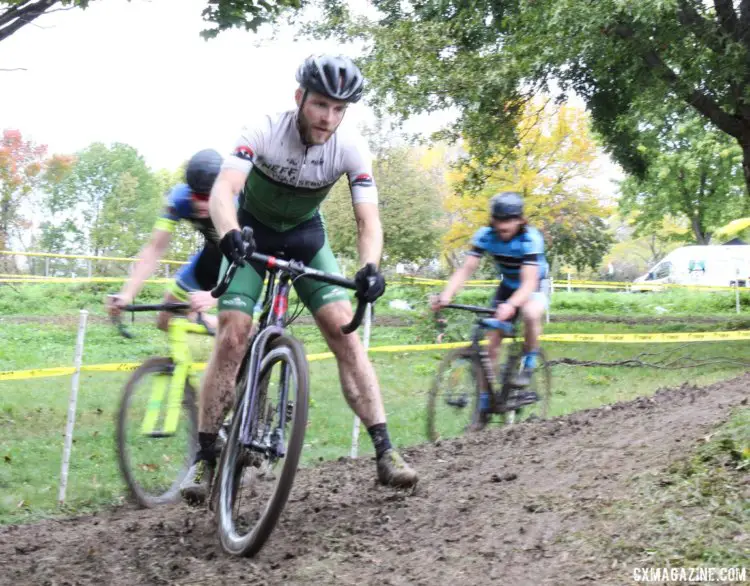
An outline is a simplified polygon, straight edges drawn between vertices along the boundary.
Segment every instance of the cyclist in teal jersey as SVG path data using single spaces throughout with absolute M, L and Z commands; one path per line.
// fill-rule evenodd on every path
M 522 317 L 525 324 L 525 351 L 522 370 L 513 378 L 513 384 L 520 388 L 528 386 L 536 363 L 544 313 L 548 305 L 548 265 L 545 255 L 544 240 L 540 231 L 528 225 L 523 213 L 523 197 L 517 192 L 503 192 L 494 196 L 490 202 L 491 214 L 490 225 L 479 229 L 472 238 L 472 246 L 463 265 L 452 275 L 443 292 L 432 299 L 432 307 L 436 311 L 448 304 L 478 267 L 482 256 L 486 254 L 493 258 L 501 281 L 492 299 L 492 305 L 497 308 L 495 318 L 504 321 L 512 321 Z M 502 333 L 497 329 L 490 333 L 488 352 L 494 365 L 497 360 L 497 355 L 502 339 Z M 488 407 L 489 395 L 484 395 L 479 399 Z

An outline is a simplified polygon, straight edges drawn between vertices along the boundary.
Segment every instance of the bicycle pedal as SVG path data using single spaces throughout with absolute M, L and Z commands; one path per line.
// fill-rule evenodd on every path
M 469 400 L 468 395 L 464 394 L 459 397 L 446 398 L 446 404 L 453 407 L 464 408 L 469 405 Z

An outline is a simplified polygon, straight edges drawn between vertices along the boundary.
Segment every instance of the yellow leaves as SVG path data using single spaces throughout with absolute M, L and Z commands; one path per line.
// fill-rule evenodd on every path
M 448 174 L 448 180 L 453 188 L 451 193 L 444 201 L 444 208 L 451 218 L 450 226 L 443 240 L 444 252 L 465 248 L 471 235 L 489 220 L 488 201 L 497 191 L 520 191 L 525 197 L 526 216 L 541 228 L 556 223 L 574 226 L 577 218 L 604 215 L 606 210 L 597 200 L 593 191 L 585 182 L 593 176 L 593 164 L 597 156 L 597 147 L 590 133 L 588 115 L 583 111 L 567 104 L 557 105 L 550 100 L 530 103 L 518 124 L 519 144 L 505 157 L 497 159 L 479 170 L 477 161 L 470 161 L 468 167 L 459 172 L 453 171 Z M 456 192 L 465 180 L 470 169 L 483 171 L 487 179 L 481 191 L 468 193 Z

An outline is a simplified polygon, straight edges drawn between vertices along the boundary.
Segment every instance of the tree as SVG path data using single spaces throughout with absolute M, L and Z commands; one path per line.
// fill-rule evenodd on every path
M 300 8 L 304 0 L 278 0 L 269 2 L 265 0 L 209 0 L 201 15 L 210 26 L 200 34 L 206 38 L 213 38 L 224 30 L 235 27 L 253 31 L 266 22 L 272 22 L 283 10 Z M 91 0 L 0 0 L 0 41 L 10 36 L 25 26 L 32 23 L 40 17 L 57 11 L 77 8 L 86 9 Z
M 47 234 L 44 238 L 50 238 L 53 229 L 58 236 L 63 233 L 76 251 L 96 255 L 132 256 L 136 254 L 148 237 L 159 209 L 163 202 L 158 183 L 142 158 L 134 148 L 118 142 L 109 147 L 99 143 L 94 143 L 77 154 L 75 163 L 65 177 L 50 190 L 46 203 L 50 218 L 45 227 Z
M 23 207 L 28 201 L 41 181 L 47 154 L 47 146 L 23 140 L 21 132 L 17 130 L 4 130 L 0 147 L 0 250 L 9 250 L 11 238 L 19 235 L 18 232 L 31 226 L 23 211 Z M 7 272 L 14 264 L 5 257 L 0 257 L 0 272 Z
M 384 229 L 384 260 L 389 264 L 404 262 L 420 263 L 435 258 L 439 252 L 440 221 L 441 217 L 442 178 L 436 177 L 435 166 L 425 167 L 419 150 L 402 147 L 380 149 L 374 158 L 373 173 L 378 188 L 381 219 Z M 321 207 L 331 245 L 335 253 L 350 259 L 357 260 L 357 230 L 352 208 L 348 184 L 343 178 L 336 185 Z
M 488 222 L 489 199 L 499 191 L 518 191 L 524 195 L 526 216 L 531 224 L 544 232 L 548 259 L 573 265 L 578 269 L 597 267 L 612 241 L 602 217 L 607 211 L 598 201 L 592 188 L 585 184 L 591 173 L 591 163 L 596 155 L 596 146 L 588 130 L 589 120 L 583 112 L 567 105 L 556 106 L 550 102 L 537 102 L 528 105 L 516 131 L 521 138 L 516 148 L 493 161 L 485 162 L 474 156 L 451 178 L 456 190 L 445 200 L 445 207 L 450 219 L 450 226 L 443 239 L 444 258 L 452 265 L 457 261 L 456 251 L 465 250 L 473 233 Z
M 643 128 L 642 115 L 660 104 L 687 105 L 722 132 L 732 137 L 743 151 L 744 184 L 750 185 L 750 0 L 377 0 L 374 5 L 381 11 L 375 19 L 353 15 L 343 0 L 326 0 L 324 25 L 313 28 L 319 34 L 366 41 L 366 54 L 362 62 L 369 81 L 371 98 L 381 107 L 402 116 L 454 106 L 461 114 L 451 131 L 470 140 L 478 155 L 489 161 L 497 154 L 497 144 L 511 143 L 517 138 L 507 130 L 509 120 L 520 115 L 528 97 L 555 84 L 562 92 L 573 91 L 583 98 L 592 116 L 594 130 L 603 137 L 606 147 L 627 172 L 644 177 L 650 161 L 634 147 Z
M 617 216 L 609 219 L 610 228 L 614 235 L 615 242 L 610 251 L 603 259 L 603 264 L 607 266 L 612 265 L 614 272 L 609 276 L 616 281 L 630 281 L 642 275 L 672 250 L 680 246 L 690 238 L 690 230 L 679 222 L 670 217 L 663 218 L 662 225 L 652 224 L 645 228 L 641 227 L 636 235 L 633 226 L 638 212 L 625 217 Z
M 651 162 L 644 178 L 632 176 L 623 181 L 620 208 L 626 214 L 637 210 L 635 221 L 638 236 L 651 227 L 661 227 L 665 217 L 683 218 L 690 227 L 695 244 L 709 244 L 713 231 L 731 219 L 750 212 L 750 200 L 745 190 L 741 164 L 743 152 L 730 137 L 713 127 L 704 119 L 690 112 L 664 113 L 654 112 L 663 122 L 652 131 L 640 134 L 642 138 L 637 147 Z

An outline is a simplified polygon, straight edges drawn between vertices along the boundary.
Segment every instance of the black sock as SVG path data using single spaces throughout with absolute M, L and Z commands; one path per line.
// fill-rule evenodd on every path
M 387 428 L 385 423 L 379 423 L 368 428 L 368 431 L 372 439 L 376 454 L 376 459 L 379 460 L 384 453 L 392 447 Z
M 196 462 L 200 460 L 205 460 L 214 463 L 216 458 L 215 444 L 218 434 L 199 432 L 198 436 L 199 442 L 199 449 L 196 455 Z

